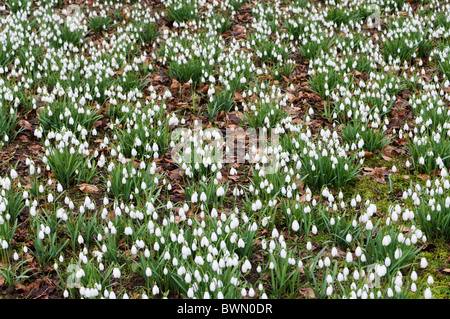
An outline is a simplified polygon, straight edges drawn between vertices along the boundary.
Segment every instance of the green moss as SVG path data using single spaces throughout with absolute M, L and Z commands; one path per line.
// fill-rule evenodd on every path
M 424 257 L 429 262 L 429 266 L 423 270 L 417 270 L 418 274 L 418 286 L 421 284 L 427 285 L 428 276 L 433 276 L 434 283 L 431 287 L 432 294 L 434 299 L 450 299 L 450 276 L 442 273 L 440 270 L 444 268 L 450 268 L 450 244 L 441 238 L 428 242 L 429 245 L 433 244 L 437 247 L 432 250 L 420 253 L 418 257 L 420 258 Z

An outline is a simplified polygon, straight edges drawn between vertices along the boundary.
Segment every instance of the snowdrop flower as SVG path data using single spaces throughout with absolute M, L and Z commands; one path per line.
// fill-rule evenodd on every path
M 421 258 L 420 265 L 421 268 L 426 268 L 428 264 L 426 258 Z
M 425 299 L 431 299 L 432 297 L 431 289 L 429 287 L 425 289 L 424 296 Z
M 326 292 L 327 296 L 331 296 L 333 293 L 333 285 L 332 287 L 331 285 L 327 287 Z
M 221 186 L 217 189 L 216 194 L 219 198 L 220 197 L 225 195 L 225 192 L 223 187 Z
M 331 253 L 332 257 L 336 257 L 338 254 L 337 248 L 335 247 L 334 246 L 331 250 Z
M 11 168 L 10 175 L 10 176 L 13 180 L 17 178 L 18 176 L 18 174 L 16 170 L 12 169 Z
M 353 257 L 351 252 L 347 252 L 346 257 L 346 261 L 349 263 L 353 261 Z
M 118 268 L 114 268 L 113 271 L 113 277 L 117 279 L 120 278 L 121 274 L 120 269 Z
M 295 231 L 295 232 L 299 230 L 300 227 L 298 221 L 296 220 L 294 220 L 292 226 L 293 231 Z
M 352 237 L 351 234 L 347 234 L 346 237 L 346 241 L 350 243 L 352 241 Z

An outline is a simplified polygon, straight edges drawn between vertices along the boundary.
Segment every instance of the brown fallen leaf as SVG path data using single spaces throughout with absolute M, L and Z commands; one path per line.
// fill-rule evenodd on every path
M 293 94 L 288 92 L 288 94 L 287 92 L 288 101 L 292 103 L 293 102 L 297 100 L 298 100 L 297 96 L 296 96 Z
M 20 135 L 16 138 L 19 140 L 24 143 L 28 143 L 29 142 L 29 138 L 28 140 L 27 136 L 23 135 Z
M 238 92 L 234 92 L 234 97 L 236 101 L 240 101 L 244 100 L 244 97 L 239 93 Z
M 367 151 L 366 150 L 364 156 L 365 158 L 369 158 L 373 157 L 374 153 Z
M 31 123 L 27 121 L 22 119 L 23 120 L 20 120 L 18 124 L 26 130 L 31 130 L 32 132 L 33 128 L 33 127 Z
M 315 295 L 314 291 L 310 288 L 301 288 L 299 291 L 299 293 L 302 297 L 307 298 L 314 298 L 314 299 L 316 298 Z
M 5 279 L 1 274 L 0 277 L 0 286 L 2 286 L 4 284 L 5 280 Z
M 28 149 L 35 152 L 38 151 L 43 150 L 43 147 L 39 144 L 36 144 L 29 146 Z
M 392 158 L 384 155 L 382 155 L 382 157 L 385 161 L 389 161 L 387 162 L 394 160 Z
M 100 192 L 97 186 L 84 183 L 79 185 L 78 184 L 78 189 L 84 193 L 92 194 Z
M 443 268 L 442 271 L 444 273 L 447 275 L 450 275 L 450 268 Z
M 417 177 L 423 180 L 431 179 L 430 178 L 430 176 L 425 174 L 418 174 Z
M 17 282 L 15 286 L 15 289 L 19 291 L 24 291 L 26 290 L 26 286 L 22 284 L 19 282 Z
M 103 126 L 103 120 L 99 120 L 95 122 L 94 121 L 93 125 L 95 128 L 99 128 L 102 124 Z
M 171 86 L 170 84 L 170 89 L 173 89 L 171 90 L 175 89 L 175 90 L 180 88 L 181 87 L 181 83 L 175 79 L 173 79 L 172 82 Z
M 397 228 L 401 231 L 404 232 L 410 232 L 411 230 L 411 228 L 406 226 L 401 225 Z
M 385 184 L 387 183 L 385 179 L 383 178 L 376 177 L 372 180 L 375 182 Z
M 388 145 L 387 145 L 383 147 L 382 150 L 385 155 L 391 155 L 393 150 L 395 149 L 392 146 Z
M 363 176 L 370 176 L 375 174 L 375 172 L 373 168 L 367 167 L 362 167 L 363 172 Z

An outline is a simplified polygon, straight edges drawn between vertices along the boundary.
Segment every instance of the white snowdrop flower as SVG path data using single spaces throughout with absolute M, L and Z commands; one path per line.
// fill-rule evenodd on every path
M 420 265 L 421 268 L 426 268 L 428 264 L 426 258 L 422 257 L 424 258 L 421 258 Z
M 297 220 L 294 220 L 292 224 L 292 230 L 294 231 L 298 231 L 300 227 L 300 226 Z
M 390 244 L 391 240 L 390 236 L 388 235 L 387 235 L 383 237 L 382 241 L 382 245 L 384 246 L 388 246 Z
M 279 233 L 277 229 L 275 227 L 272 232 L 272 237 L 274 238 L 278 238 L 279 237 Z
M 430 275 L 427 280 L 427 282 L 429 285 L 433 285 L 434 284 L 434 280 L 432 276 Z
M 64 290 L 63 295 L 64 298 L 68 298 L 69 296 L 69 292 L 66 290 Z
M 116 278 L 120 278 L 121 274 L 120 269 L 118 268 L 114 268 L 113 271 L 113 277 Z
M 333 283 L 333 279 L 331 275 L 328 275 L 326 278 L 326 282 L 329 284 Z
M 352 237 L 351 234 L 347 234 L 346 237 L 346 241 L 350 243 L 352 241 Z
M 190 287 L 187 292 L 187 297 L 189 298 L 193 298 L 194 296 L 194 291 L 192 287 Z
M 388 288 L 387 292 L 387 296 L 390 298 L 392 298 L 394 296 L 394 292 L 393 292 L 392 288 Z
M 223 187 L 221 186 L 217 189 L 216 194 L 219 198 L 220 197 L 225 195 L 225 192 Z
M 312 249 L 312 245 L 311 242 L 307 242 L 306 246 L 307 250 L 311 250 Z
M 18 176 L 18 174 L 16 170 L 12 169 L 11 168 L 10 175 L 10 176 L 13 180 L 17 178 Z
M 318 266 L 321 270 L 323 268 L 324 264 L 323 260 L 321 259 L 320 258 L 318 262 Z
M 125 235 L 132 235 L 133 232 L 131 227 L 130 226 L 126 226 L 128 227 L 125 227 L 124 231 Z
M 155 284 L 152 289 L 152 294 L 154 295 L 158 295 L 160 291 L 157 285 Z
M 431 299 L 432 297 L 432 293 L 430 288 L 429 287 L 425 289 L 424 296 L 425 299 Z
M 346 261 L 349 263 L 353 261 L 353 257 L 351 252 L 348 252 L 346 255 Z
M 333 288 L 331 285 L 327 287 L 326 292 L 327 296 L 331 296 L 333 293 Z
M 397 248 L 394 253 L 394 257 L 396 260 L 400 258 L 401 258 L 402 254 L 402 253 L 401 249 Z
M 336 247 L 334 247 L 331 249 L 331 253 L 332 257 L 336 257 L 338 255 L 338 251 Z
M 386 267 L 389 267 L 391 264 L 391 260 L 388 256 L 387 258 L 386 256 L 385 261 L 384 263 Z

